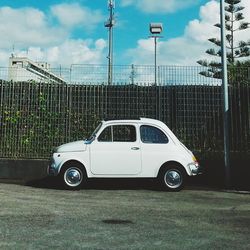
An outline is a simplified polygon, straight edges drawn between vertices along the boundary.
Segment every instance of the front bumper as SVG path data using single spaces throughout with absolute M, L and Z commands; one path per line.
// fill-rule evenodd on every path
M 54 161 L 52 160 L 51 160 L 47 168 L 47 174 L 50 176 L 57 176 L 58 174 L 58 169 Z
M 189 164 L 188 163 L 188 167 L 190 171 L 192 177 L 193 176 L 202 174 L 203 170 L 201 166 L 200 166 L 198 162 L 193 162 Z

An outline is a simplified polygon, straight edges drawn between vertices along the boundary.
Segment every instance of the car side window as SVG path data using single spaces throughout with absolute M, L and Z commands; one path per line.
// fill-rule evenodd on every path
M 130 125 L 116 125 L 114 126 L 113 127 L 113 141 L 116 142 L 135 142 L 136 140 L 136 130 L 134 126 Z
M 98 141 L 105 142 L 112 142 L 112 127 L 110 126 L 108 127 L 106 127 L 102 132 L 98 138 Z
M 104 129 L 98 138 L 98 141 L 103 142 L 135 142 L 136 140 L 136 130 L 135 126 L 131 125 L 113 125 Z
M 143 125 L 140 127 L 141 141 L 144 143 L 152 143 L 165 144 L 169 141 L 167 136 L 159 129 L 155 127 L 147 125 Z

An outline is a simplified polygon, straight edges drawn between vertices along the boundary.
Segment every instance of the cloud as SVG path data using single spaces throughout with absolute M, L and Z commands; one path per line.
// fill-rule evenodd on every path
M 93 29 L 98 24 L 102 22 L 104 22 L 105 18 L 99 10 L 92 10 L 86 7 L 82 6 L 81 6 L 77 3 L 70 4 L 62 3 L 64 4 L 55 5 L 51 7 L 51 11 L 54 17 L 58 19 L 59 23 L 66 27 L 70 28 L 81 25 L 82 26 L 89 30 Z
M 241 3 L 241 7 L 242 5 L 245 9 L 242 11 L 244 14 L 245 19 L 244 21 L 250 22 L 250 14 L 249 16 L 250 10 L 250 1 L 248 0 L 242 0 Z
M 52 6 L 45 12 L 38 9 L 29 7 L 23 8 L 0 7 L 0 66 L 7 66 L 9 57 L 12 51 L 13 44 L 15 55 L 27 56 L 36 61 L 48 61 L 54 68 L 59 65 L 68 66 L 74 63 L 101 63 L 106 62 L 106 54 L 105 50 L 107 46 L 105 39 L 88 40 L 78 39 L 73 39 L 72 36 L 75 28 L 81 27 L 88 31 L 95 28 L 103 19 L 101 11 L 90 9 L 77 3 L 67 4 L 63 3 Z M 196 65 L 197 60 L 207 57 L 205 51 L 213 45 L 207 41 L 208 38 L 220 36 L 219 29 L 213 26 L 219 21 L 219 2 L 215 0 L 210 0 L 200 8 L 199 18 L 192 20 L 187 24 L 182 36 L 164 40 L 164 38 L 158 40 L 158 63 L 164 65 L 168 64 L 175 65 Z M 170 12 L 187 7 L 192 3 L 196 4 L 200 1 L 187 1 L 159 0 L 155 1 L 149 0 L 120 0 L 123 7 L 135 5 L 134 6 L 144 12 Z M 152 39 L 139 39 L 136 47 L 125 51 L 126 56 L 131 63 L 138 64 L 153 64 L 154 60 L 154 44 Z M 245 21 L 250 22 L 250 0 L 242 0 L 241 5 L 245 7 L 243 11 L 245 17 Z M 237 39 L 249 40 L 249 30 L 238 32 Z
M 157 1 L 149 0 L 121 0 L 121 6 L 123 7 L 134 6 L 141 11 L 147 13 L 172 13 L 177 11 L 178 10 L 190 7 L 191 6 L 196 5 L 201 1 L 199 0 L 155 0 Z
M 195 19 L 189 22 L 185 29 L 184 37 L 189 38 L 189 39 L 198 43 L 207 43 L 207 39 L 213 37 L 217 37 L 221 34 L 220 33 L 218 28 L 213 25 L 220 22 L 220 20 L 219 3 L 217 1 L 213 0 L 200 7 L 199 19 Z
M 166 41 L 159 39 L 157 48 L 158 52 L 158 64 L 165 65 L 196 65 L 196 61 L 200 59 L 201 55 L 205 54 L 205 50 L 209 48 L 210 45 L 207 39 L 219 35 L 219 29 L 213 26 L 217 21 L 218 23 L 219 6 L 218 2 L 212 0 L 200 8 L 200 18 L 198 19 L 192 20 L 188 23 L 182 36 L 170 39 Z M 154 61 L 154 44 L 153 39 L 142 39 L 137 42 L 137 47 L 128 51 L 128 55 L 132 58 L 134 64 L 139 64 L 143 63 L 152 65 Z
M 176 38 L 166 41 L 158 41 L 157 52 L 157 59 L 158 65 L 196 65 L 196 59 L 194 58 L 199 58 L 202 52 L 200 51 L 205 51 L 205 46 L 201 44 L 197 43 L 190 43 L 189 39 L 185 37 L 180 37 Z M 132 58 L 133 64 L 139 65 L 142 64 L 149 65 L 153 65 L 154 61 L 154 44 L 153 40 L 147 39 L 142 39 L 138 41 L 138 48 L 128 50 L 126 55 Z
M 0 34 L 1 32 L 0 47 L 3 48 L 8 49 L 14 45 L 21 46 L 32 45 L 32 46 L 36 45 L 45 46 L 55 43 L 59 42 L 61 39 L 65 38 L 66 34 L 64 30 L 60 27 L 50 26 L 48 22 L 45 14 L 41 11 L 37 9 L 31 8 L 25 8 L 15 9 L 8 7 L 2 7 L 0 10 Z
M 182 36 L 167 40 L 159 39 L 157 49 L 158 53 L 158 64 L 165 65 L 198 65 L 196 62 L 201 59 L 207 59 L 212 60 L 211 56 L 207 55 L 205 51 L 214 46 L 207 40 L 210 38 L 220 38 L 220 29 L 213 25 L 220 22 L 220 6 L 218 1 L 212 0 L 200 7 L 199 18 L 190 21 L 187 25 Z M 127 56 L 131 59 L 134 64 L 148 64 L 152 65 L 154 62 L 154 44 L 153 39 L 140 39 L 137 43 L 137 47 L 127 51 Z M 245 19 L 244 21 L 250 22 L 250 4 L 249 0 L 243 0 L 241 5 L 245 7 L 244 11 Z M 249 31 L 241 31 L 236 34 L 237 40 L 250 40 Z
M 1 35 L 0 44 L 0 66 L 8 65 L 8 59 L 12 51 L 17 56 L 24 56 L 36 61 L 49 61 L 54 67 L 59 65 L 69 66 L 73 63 L 101 63 L 104 57 L 103 52 L 106 46 L 106 41 L 102 39 L 98 39 L 95 41 L 90 40 L 72 39 L 71 35 L 74 29 L 81 25 L 83 29 L 88 31 L 95 28 L 98 23 L 103 22 L 103 17 L 100 11 L 96 10 L 91 10 L 78 4 L 59 4 L 51 7 L 49 12 L 47 13 L 35 8 L 20 8 L 0 7 L 0 31 Z M 59 21 L 57 23 L 53 22 L 55 18 Z
M 57 46 L 52 46 L 45 49 L 38 47 L 29 47 L 28 51 L 21 50 L 16 52 L 16 56 L 21 57 L 27 57 L 34 61 L 45 61 L 56 67 L 60 66 L 65 67 L 70 67 L 71 64 L 98 64 L 102 62 L 103 58 L 105 58 L 104 54 L 104 50 L 106 47 L 106 43 L 103 39 L 99 39 L 95 41 L 89 40 L 69 40 L 71 39 L 65 41 L 61 44 Z

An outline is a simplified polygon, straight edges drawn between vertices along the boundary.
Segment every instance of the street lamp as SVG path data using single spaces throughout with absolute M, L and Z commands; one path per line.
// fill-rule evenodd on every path
M 149 37 L 154 38 L 154 46 L 155 44 L 154 51 L 155 49 L 154 58 L 154 74 L 155 86 L 157 86 L 157 38 L 158 38 L 162 37 L 159 35 L 161 34 L 163 30 L 163 26 L 162 23 L 150 23 L 149 28 L 151 35 L 151 36 Z M 156 110 L 158 115 L 157 116 L 158 119 L 161 120 L 161 90 L 159 87 L 157 92 L 156 90 Z
M 151 36 L 149 37 L 154 38 L 155 52 L 154 56 L 154 60 L 155 68 L 154 66 L 155 76 L 155 85 L 157 85 L 157 38 L 161 38 L 160 34 L 161 34 L 163 30 L 163 27 L 162 23 L 150 23 L 149 28 L 151 35 Z

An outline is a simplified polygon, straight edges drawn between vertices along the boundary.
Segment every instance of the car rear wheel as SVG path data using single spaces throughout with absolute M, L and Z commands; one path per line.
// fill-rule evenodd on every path
M 173 165 L 167 167 L 162 170 L 159 176 L 159 180 L 161 185 L 165 190 L 174 191 L 178 191 L 182 189 L 184 185 L 185 174 L 181 167 Z
M 61 179 L 65 188 L 71 190 L 75 190 L 80 189 L 84 182 L 86 182 L 86 174 L 84 168 L 78 163 L 73 162 L 65 165 L 62 171 L 61 175 Z

